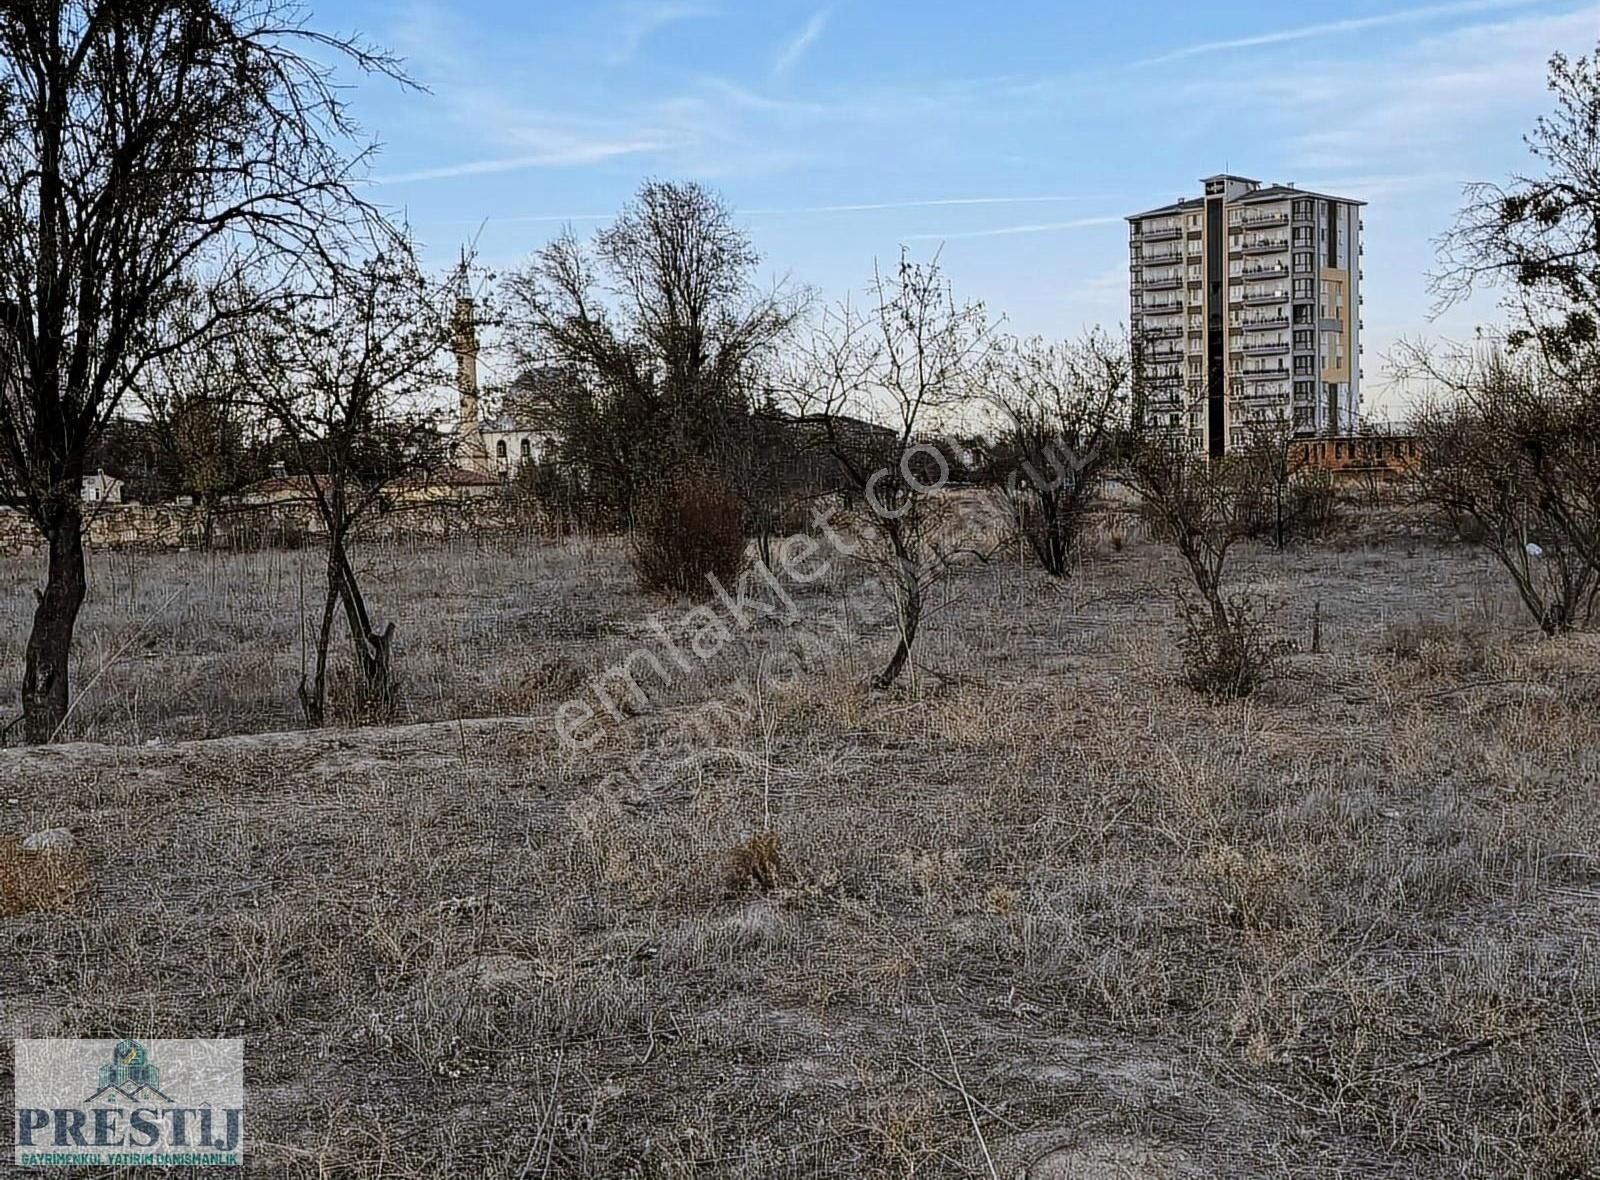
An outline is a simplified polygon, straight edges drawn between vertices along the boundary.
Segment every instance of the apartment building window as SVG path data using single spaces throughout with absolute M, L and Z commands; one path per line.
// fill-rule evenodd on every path
M 1296 349 L 1310 349 L 1314 347 L 1314 332 L 1308 329 L 1299 329 L 1293 333 L 1293 344 Z
M 1308 374 L 1313 372 L 1313 358 L 1305 356 L 1298 356 L 1294 358 L 1294 372 L 1297 374 Z
M 1293 290 L 1294 297 L 1298 299 L 1311 297 L 1313 292 L 1312 281 L 1309 279 L 1294 279 Z
M 1309 252 L 1298 252 L 1293 255 L 1293 266 L 1295 271 L 1300 272 L 1309 272 L 1312 268 L 1312 254 Z

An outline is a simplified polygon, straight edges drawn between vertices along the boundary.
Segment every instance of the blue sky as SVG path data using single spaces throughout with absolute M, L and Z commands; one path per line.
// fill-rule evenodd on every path
M 407 94 L 381 81 L 361 80 L 351 101 L 366 130 L 382 143 L 372 195 L 407 217 L 434 261 L 443 264 L 472 238 L 491 268 L 514 267 L 567 220 L 586 233 L 616 210 L 645 177 L 700 179 L 721 191 L 752 234 L 771 271 L 836 298 L 864 286 L 876 258 L 938 249 L 960 295 L 982 299 L 1016 331 L 1067 336 L 1094 322 L 1120 326 L 1126 317 L 1126 214 L 1196 191 L 1196 178 L 1225 170 L 1366 199 L 1365 370 L 1368 410 L 1392 408 L 1383 388 L 1383 357 L 1398 336 L 1459 335 L 1495 313 L 1489 299 L 1430 323 L 1426 280 L 1436 235 L 1449 224 L 1465 180 L 1501 177 L 1527 160 L 1520 136 L 1546 107 L 1545 64 L 1552 51 L 1590 52 L 1600 37 L 1600 3 L 1488 0 L 1403 4 L 1357 0 L 1335 7 L 1250 2 L 933 4 L 926 0 L 742 3 L 726 0 L 597 0 L 593 3 L 312 0 L 318 27 L 359 32 L 401 53 L 430 94 Z

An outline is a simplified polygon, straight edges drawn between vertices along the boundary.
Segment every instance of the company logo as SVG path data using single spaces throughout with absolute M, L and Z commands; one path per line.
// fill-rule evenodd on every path
M 243 1042 L 239 1040 L 174 1040 L 145 1042 L 126 1040 L 18 1040 L 15 1047 L 16 1115 L 16 1163 L 26 1166 L 144 1165 L 151 1166 L 237 1166 L 243 1163 Z

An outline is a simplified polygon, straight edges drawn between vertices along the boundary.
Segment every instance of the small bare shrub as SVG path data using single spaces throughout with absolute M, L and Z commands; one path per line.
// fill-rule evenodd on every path
M 745 842 L 733 848 L 726 884 L 733 893 L 741 893 L 752 889 L 766 894 L 778 885 L 781 866 L 777 833 L 770 831 L 762 831 L 752 836 Z
M 1229 925 L 1246 930 L 1266 930 L 1282 928 L 1294 922 L 1296 884 L 1291 865 L 1282 855 L 1271 851 L 1248 851 L 1232 846 L 1224 846 L 1205 853 L 1200 859 L 1198 867 L 1214 900 L 1218 914 Z
M 735 495 L 718 478 L 697 472 L 673 479 L 652 496 L 647 496 L 639 513 L 629 556 L 643 588 L 653 592 L 679 594 L 705 599 L 713 593 L 709 579 L 714 577 L 726 586 L 735 581 L 746 564 L 746 541 L 743 528 L 743 508 Z
M 1263 607 L 1242 594 L 1226 595 L 1223 577 L 1226 558 L 1233 545 L 1247 533 L 1256 490 L 1256 470 L 1247 457 L 1226 457 L 1209 461 L 1155 438 L 1137 452 L 1128 474 L 1154 534 L 1175 548 L 1190 572 L 1194 593 L 1177 587 L 1178 614 L 1185 626 L 1179 642 L 1187 684 L 1214 699 L 1246 697 L 1265 680 L 1288 645 L 1268 638 Z
M 1239 499 L 1238 520 L 1246 536 L 1266 540 L 1281 550 L 1294 540 L 1318 538 L 1324 534 L 1333 520 L 1336 499 L 1331 473 L 1311 468 L 1299 448 L 1297 437 L 1288 417 L 1270 416 L 1252 422 L 1247 427 L 1246 443 L 1238 460 L 1242 476 L 1235 491 Z
M 1481 674 L 1491 670 L 1495 661 L 1490 627 L 1419 618 L 1394 624 L 1388 629 L 1384 648 L 1397 662 L 1418 664 L 1426 672 L 1436 674 L 1452 673 Z
M 1226 626 L 1216 615 L 1211 606 L 1180 593 L 1178 613 L 1185 627 L 1178 643 L 1182 657 L 1184 680 L 1193 689 L 1215 699 L 1243 698 L 1251 694 L 1272 675 L 1283 656 L 1293 649 L 1290 641 L 1271 638 L 1264 606 L 1257 600 L 1242 594 L 1230 596 L 1224 606 Z
M 578 691 L 584 680 L 583 671 L 568 657 L 558 656 L 540 661 L 510 682 L 496 684 L 490 697 L 491 707 L 495 713 L 513 715 L 534 713 L 551 702 L 566 699 Z
M 1448 625 L 1438 621 L 1421 618 L 1392 624 L 1386 636 L 1385 650 L 1398 661 L 1411 662 L 1420 661 L 1429 645 L 1451 642 L 1453 636 Z
M 385 684 L 371 686 L 352 664 L 342 662 L 336 666 L 327 686 L 327 715 L 337 726 L 358 727 L 393 723 L 399 715 L 401 700 L 401 680 L 391 674 Z

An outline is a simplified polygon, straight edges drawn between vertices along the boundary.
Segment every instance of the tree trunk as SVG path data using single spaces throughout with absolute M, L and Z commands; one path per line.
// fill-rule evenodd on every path
M 332 580 L 332 568 L 330 563 L 329 581 L 325 589 L 324 606 L 317 637 L 315 670 L 313 678 L 308 682 L 303 670 L 299 691 L 299 696 L 307 723 L 310 727 L 320 727 L 325 723 L 326 707 L 326 682 L 327 660 L 333 621 L 338 600 L 337 590 Z
M 361 675 L 362 703 L 366 710 L 386 715 L 396 702 L 398 687 L 392 671 L 392 643 L 395 627 L 392 621 L 380 633 L 374 630 L 342 537 L 330 540 L 330 578 L 335 577 Z
M 31 745 L 52 742 L 66 719 L 69 702 L 69 661 L 75 624 L 87 590 L 81 515 L 74 482 L 67 492 L 64 506 L 51 518 L 45 531 L 49 549 L 46 587 L 39 597 L 26 650 L 22 692 L 25 738 Z
M 919 569 L 908 559 L 902 558 L 900 564 L 903 594 L 899 606 L 900 638 L 888 664 L 873 680 L 874 687 L 881 690 L 890 687 L 898 678 L 908 660 L 918 629 L 922 612 L 922 588 Z

